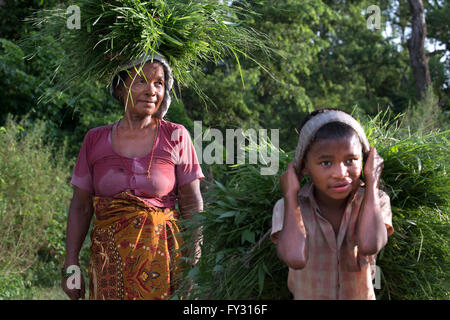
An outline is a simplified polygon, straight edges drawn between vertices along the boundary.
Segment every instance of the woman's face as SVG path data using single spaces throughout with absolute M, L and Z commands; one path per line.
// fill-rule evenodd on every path
M 311 147 L 306 157 L 305 167 L 302 173 L 309 174 L 314 184 L 317 197 L 323 200 L 331 199 L 336 200 L 343 200 L 347 198 L 351 192 L 356 190 L 360 184 L 360 177 L 362 169 L 362 146 L 357 136 L 353 135 L 347 138 L 329 139 L 316 141 Z
M 124 84 L 121 85 L 117 88 L 119 97 L 120 96 L 126 107 L 126 112 L 129 112 L 133 115 L 141 118 L 153 115 L 157 112 L 163 100 L 165 91 L 165 83 L 164 70 L 161 64 L 157 62 L 151 63 L 150 62 L 145 64 L 138 73 L 135 68 L 129 69 L 129 74 Z

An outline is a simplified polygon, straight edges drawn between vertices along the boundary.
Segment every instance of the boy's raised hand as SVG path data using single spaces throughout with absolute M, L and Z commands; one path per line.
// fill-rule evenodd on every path
M 384 165 L 384 161 L 382 157 L 379 155 L 374 147 L 370 147 L 370 149 L 368 157 L 366 163 L 364 167 L 364 174 L 366 182 L 367 185 L 373 184 L 377 187 L 381 177 L 381 173 Z
M 295 169 L 294 166 L 293 162 L 289 162 L 287 169 L 280 177 L 280 183 L 283 194 L 284 195 L 293 194 L 296 198 L 300 190 L 300 182 Z

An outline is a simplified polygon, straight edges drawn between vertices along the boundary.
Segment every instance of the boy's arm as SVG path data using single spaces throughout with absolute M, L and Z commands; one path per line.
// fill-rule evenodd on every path
M 364 168 L 364 172 L 366 183 L 364 198 L 358 220 L 357 234 L 358 246 L 360 253 L 364 255 L 373 255 L 377 253 L 386 245 L 388 234 L 382 213 L 382 209 L 378 186 L 383 165 L 383 160 L 376 151 L 375 148 L 371 147 L 367 161 Z
M 301 269 L 305 267 L 308 257 L 306 230 L 303 221 L 298 201 L 298 194 L 300 190 L 300 184 L 296 173 L 292 163 L 289 163 L 287 171 L 280 176 L 280 181 L 284 199 L 284 212 L 283 227 L 279 233 L 277 241 L 277 251 L 279 258 L 287 264 L 291 269 Z

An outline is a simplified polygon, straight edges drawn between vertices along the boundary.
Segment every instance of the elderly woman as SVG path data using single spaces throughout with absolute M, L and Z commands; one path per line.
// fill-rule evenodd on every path
M 125 114 L 117 123 L 91 129 L 85 136 L 74 170 L 71 182 L 74 186 L 74 192 L 69 211 L 67 230 L 65 270 L 70 266 L 79 264 L 79 252 L 90 225 L 91 217 L 95 214 L 94 226 L 91 235 L 89 275 L 89 299 L 168 299 L 173 292 L 180 269 L 181 248 L 187 247 L 185 254 L 193 261 L 199 250 L 198 240 L 184 245 L 180 235 L 179 218 L 188 219 L 192 217 L 192 213 L 201 211 L 203 205 L 200 190 L 200 180 L 204 178 L 189 134 L 183 126 L 163 120 L 171 102 L 170 91 L 173 83 L 172 72 L 166 60 L 162 56 L 155 55 L 130 62 L 114 78 L 110 88 L 112 95 L 125 106 Z M 81 288 L 70 289 L 67 285 L 67 275 L 62 282 L 63 289 L 71 299 L 84 298 L 85 292 L 84 280 L 81 276 Z M 174 208 L 177 200 L 180 214 Z

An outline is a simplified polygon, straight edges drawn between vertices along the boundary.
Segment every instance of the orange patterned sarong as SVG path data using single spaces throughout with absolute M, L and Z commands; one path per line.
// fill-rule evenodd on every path
M 181 254 L 179 250 L 182 245 L 178 223 L 178 213 L 173 209 L 167 208 L 163 209 L 151 206 L 138 197 L 126 191 L 111 198 L 99 197 L 94 197 L 94 208 L 96 217 L 91 235 L 91 243 L 89 273 L 89 299 L 123 299 L 127 300 L 148 299 L 168 299 L 176 286 L 176 278 L 182 269 L 179 265 Z

